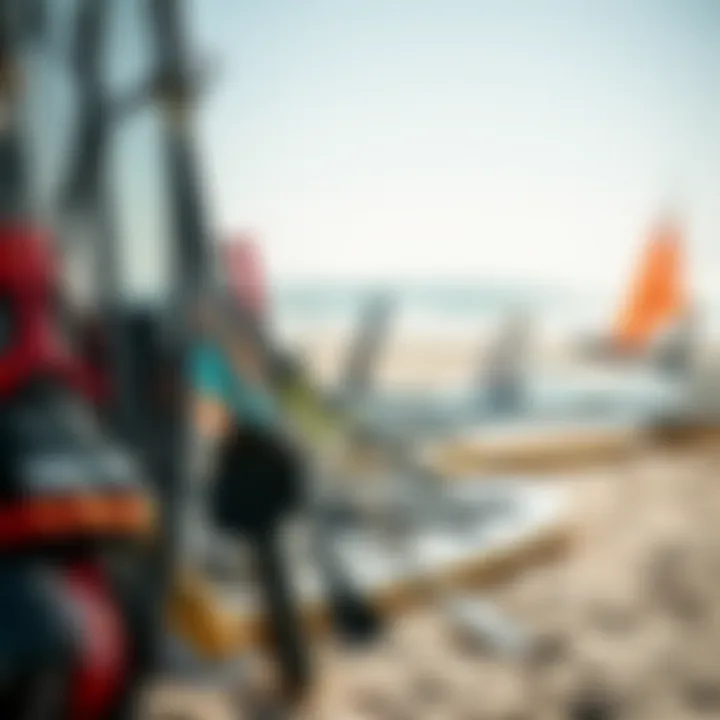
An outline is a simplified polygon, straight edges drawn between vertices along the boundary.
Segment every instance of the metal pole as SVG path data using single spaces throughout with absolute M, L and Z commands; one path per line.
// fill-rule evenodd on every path
M 394 307 L 392 297 L 385 293 L 379 293 L 370 298 L 359 321 L 357 334 L 350 346 L 345 366 L 340 376 L 339 394 L 351 404 L 356 404 L 362 396 L 373 389 L 374 373 L 381 352 L 385 343 Z
M 192 321 L 202 293 L 210 288 L 212 268 L 211 252 L 191 137 L 191 117 L 193 98 L 181 20 L 181 9 L 178 0 L 148 0 L 149 21 L 156 48 L 158 68 L 156 93 L 161 113 L 164 159 L 169 187 L 171 251 L 171 277 L 174 283 L 167 315 L 169 354 L 176 373 L 173 398 L 158 436 L 154 438 L 158 451 L 155 465 L 164 514 L 162 545 L 156 576 L 155 594 L 158 614 L 158 628 L 162 627 L 162 612 L 178 567 L 183 545 L 184 518 L 191 485 L 189 454 L 191 435 L 188 392 L 183 376 L 188 359 L 192 334 Z
M 18 3 L 13 0 L 1 0 L 0 5 L 0 215 L 4 220 L 21 219 L 28 215 L 28 182 L 26 160 L 23 145 L 21 128 L 22 122 L 19 99 L 22 91 L 22 80 L 20 68 L 16 57 L 21 26 Z
M 123 439 L 135 445 L 139 439 L 137 430 L 135 400 L 128 345 L 122 311 L 123 302 L 120 275 L 118 245 L 113 214 L 113 205 L 108 185 L 107 164 L 113 123 L 112 108 L 106 97 L 103 74 L 103 54 L 107 43 L 110 7 L 108 0 L 80 0 L 72 64 L 78 87 L 80 107 L 78 129 L 73 148 L 72 163 L 63 189 L 62 206 L 69 220 L 86 226 L 95 240 L 94 249 L 95 290 L 108 341 L 108 360 L 116 388 L 109 419 L 113 430 Z M 73 228 L 70 224 L 65 227 L 72 232 Z M 65 237 L 66 244 L 72 239 Z

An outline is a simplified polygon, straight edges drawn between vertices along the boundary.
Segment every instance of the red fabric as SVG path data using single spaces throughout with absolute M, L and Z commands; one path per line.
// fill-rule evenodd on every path
M 58 325 L 54 304 L 58 285 L 58 266 L 47 238 L 33 228 L 21 225 L 0 225 L 0 297 L 10 305 L 13 330 L 10 346 L 0 353 L 0 394 L 12 392 L 33 377 L 50 374 L 63 377 L 72 384 L 82 386 L 83 376 L 82 368 L 75 364 Z M 104 579 L 95 568 L 77 566 L 67 573 L 68 591 L 80 610 L 82 619 L 82 649 L 80 663 L 76 670 L 70 690 L 70 720 L 99 720 L 107 715 L 116 699 L 124 680 L 126 657 L 125 631 L 120 614 Z
M 21 226 L 0 226 L 0 296 L 11 305 L 15 332 L 11 346 L 0 355 L 0 394 L 11 392 L 27 380 L 40 374 L 62 375 L 70 382 L 77 383 L 79 379 L 79 369 L 73 362 L 71 355 L 58 326 L 53 305 L 57 283 L 57 263 L 47 239 L 32 228 Z
M 82 650 L 79 664 L 75 671 L 70 691 L 70 720 L 99 720 L 107 716 L 116 702 L 123 685 L 126 669 L 126 636 L 122 620 L 103 575 L 93 566 L 80 566 L 71 569 L 66 576 L 69 592 L 82 613 Z
M 114 391 L 109 368 L 109 351 L 106 344 L 105 331 L 98 318 L 91 315 L 87 317 L 80 324 L 79 346 L 80 370 L 80 376 L 83 392 L 86 397 L 93 405 L 103 407 L 113 399 Z
M 102 407 L 108 403 L 112 397 L 112 387 L 107 376 L 103 369 L 92 365 L 90 361 L 86 361 L 82 367 L 80 376 L 81 380 L 83 394 L 93 405 Z
M 41 497 L 23 502 L 14 502 L 0 508 L 0 547 L 5 550 L 22 548 L 44 542 L 75 538 L 122 536 L 126 537 L 144 535 L 152 530 L 154 519 L 154 509 L 150 503 L 135 494 L 92 494 L 74 493 L 65 495 Z

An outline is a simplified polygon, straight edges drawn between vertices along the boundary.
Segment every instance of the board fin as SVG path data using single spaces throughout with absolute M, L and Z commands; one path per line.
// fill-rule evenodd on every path
M 355 336 L 350 345 L 343 368 L 340 373 L 339 392 L 343 397 L 356 398 L 372 388 L 374 371 L 385 344 L 395 306 L 392 296 L 388 293 L 380 291 L 370 297 L 363 309 Z

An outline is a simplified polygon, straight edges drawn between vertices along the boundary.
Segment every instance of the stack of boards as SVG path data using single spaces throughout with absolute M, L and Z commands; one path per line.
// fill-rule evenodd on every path
M 567 499 L 561 490 L 534 482 L 508 479 L 496 482 L 470 481 L 448 485 L 443 491 L 444 505 L 435 517 L 418 517 L 395 531 L 392 542 L 369 516 L 339 525 L 333 535 L 333 550 L 355 586 L 379 609 L 389 616 L 429 600 L 428 587 L 483 586 L 501 579 L 532 564 L 547 561 L 565 549 L 572 533 Z M 184 606 L 178 601 L 171 610 L 171 624 L 196 646 L 203 647 L 208 655 L 217 659 L 229 658 L 241 651 L 262 644 L 266 630 L 265 619 L 259 605 L 257 584 L 250 573 L 205 580 L 206 592 L 212 599 L 212 618 L 207 613 L 207 608 Z M 313 637 L 321 637 L 329 627 L 323 582 L 311 550 L 307 528 L 297 527 L 288 541 L 288 563 L 296 591 L 301 601 L 303 618 Z
M 659 419 L 687 407 L 688 393 L 684 382 L 667 380 L 646 372 L 615 372 L 585 371 L 572 374 L 534 376 L 528 379 L 525 388 L 525 399 L 515 412 L 494 412 L 485 392 L 472 393 L 468 390 L 422 395 L 388 395 L 367 401 L 364 410 L 366 420 L 379 427 L 400 428 L 422 446 L 428 463 L 445 473 L 458 474 L 491 471 L 531 471 L 551 469 L 598 459 L 615 459 L 639 448 L 647 430 Z
M 642 422 L 667 409 L 684 404 L 686 396 L 685 382 L 669 380 L 645 371 L 619 371 L 579 370 L 572 373 L 536 373 L 524 379 L 519 386 L 520 397 L 516 409 L 500 412 L 494 408 L 488 388 L 460 388 L 436 392 L 384 392 L 367 397 L 360 411 L 361 416 L 374 427 L 387 427 L 417 438 L 452 437 L 460 430 L 472 427 L 492 428 L 496 423 L 545 428 L 573 423 L 609 423 Z

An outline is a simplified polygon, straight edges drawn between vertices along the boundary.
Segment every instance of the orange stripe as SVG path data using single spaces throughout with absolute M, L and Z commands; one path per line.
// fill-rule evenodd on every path
M 70 536 L 91 536 L 95 534 L 119 534 L 138 535 L 148 533 L 152 530 L 155 516 L 153 506 L 146 499 L 137 497 L 101 497 L 89 495 L 63 498 L 49 498 L 20 503 L 10 508 L 0 509 L 0 547 L 4 547 L 46 540 L 61 540 Z

